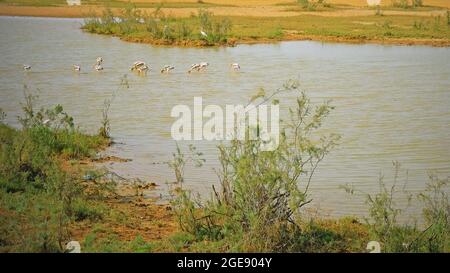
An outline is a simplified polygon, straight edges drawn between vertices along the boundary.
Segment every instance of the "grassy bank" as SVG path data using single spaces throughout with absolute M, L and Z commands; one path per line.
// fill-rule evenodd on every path
M 169 189 L 172 197 L 170 204 L 157 205 L 151 198 L 143 198 L 157 185 L 139 180 L 130 180 L 92 165 L 112 158 L 97 158 L 97 152 L 110 144 L 107 100 L 105 104 L 104 121 L 98 135 L 87 135 L 78 130 L 69 114 L 60 106 L 36 110 L 34 105 L 35 97 L 27 95 L 23 107 L 23 116 L 19 118 L 22 128 L 16 129 L 4 124 L 5 113 L 0 114 L 0 252 L 64 252 L 66 243 L 72 240 L 80 241 L 83 252 L 325 252 L 366 252 L 367 241 L 374 240 L 380 242 L 383 252 L 450 252 L 450 208 L 448 194 L 449 181 L 432 176 L 426 190 L 419 195 L 411 196 L 411 200 L 422 203 L 424 227 L 411 223 L 399 223 L 398 218 L 405 209 L 397 205 L 397 174 L 391 182 L 380 180 L 380 192 L 367 194 L 368 218 L 363 220 L 350 217 L 339 219 L 325 219 L 309 215 L 305 209 L 311 202 L 309 186 L 321 161 L 339 143 L 339 136 L 320 134 L 320 126 L 334 108 L 330 104 L 312 105 L 304 92 L 300 90 L 297 82 L 291 81 L 272 93 L 259 91 L 250 101 L 254 103 L 277 103 L 276 95 L 285 92 L 296 92 L 298 105 L 292 109 L 290 122 L 283 123 L 279 147 L 273 151 L 262 151 L 259 140 L 234 141 L 218 147 L 221 168 L 217 170 L 220 178 L 220 187 L 212 189 L 212 199 L 199 200 L 190 192 L 183 189 L 185 167 L 193 164 L 200 167 L 204 161 L 201 154 L 192 146 L 186 151 L 179 147 L 166 163 L 174 172 L 175 181 Z M 359 194 L 357 189 L 344 187 L 349 193 Z
M 278 41 L 283 40 L 296 40 L 309 39 L 342 42 L 355 42 L 360 43 L 369 42 L 403 44 L 411 44 L 420 43 L 421 39 L 425 44 L 436 45 L 450 45 L 450 29 L 448 26 L 446 18 L 441 17 L 419 18 L 412 16 L 381 16 L 373 15 L 369 16 L 341 17 L 323 17 L 311 15 L 305 15 L 296 17 L 267 19 L 269 18 L 232 18 L 234 28 L 231 35 L 244 42 L 255 42 L 259 40 L 269 39 Z
M 370 42 L 375 43 L 402 44 L 421 44 L 437 46 L 450 46 L 450 15 L 424 16 L 392 15 L 386 16 L 380 11 L 373 11 L 373 14 L 364 16 L 319 16 L 312 14 L 305 14 L 300 16 L 278 17 L 272 17 L 216 16 L 208 10 L 201 9 L 187 17 L 174 17 L 160 8 L 148 14 L 131 6 L 115 13 L 112 9 L 106 9 L 100 17 L 94 16 L 86 20 L 83 29 L 92 33 L 113 35 L 128 41 L 162 45 L 191 46 L 234 45 L 241 43 L 250 43 L 273 42 L 288 40 L 315 40 L 358 43 Z M 201 31 L 207 34 L 202 35 Z
M 194 44 L 200 46 L 206 46 L 230 44 L 229 34 L 232 27 L 230 19 L 224 18 L 217 18 L 210 12 L 206 10 L 199 10 L 197 15 L 193 15 L 189 18 L 176 18 L 165 14 L 163 10 L 159 8 L 150 14 L 143 13 L 139 10 L 132 7 L 124 8 L 118 18 L 111 9 L 106 9 L 101 17 L 95 17 L 86 19 L 82 29 L 92 33 L 105 34 L 122 37 L 124 39 L 132 41 L 146 42 L 154 44 L 177 45 L 189 45 Z
M 23 106 L 24 114 L 19 120 L 23 127 L 19 131 L 0 122 L 0 212 L 2 216 L 0 220 L 0 251 L 5 252 L 14 251 L 49 252 L 62 251 L 66 240 L 70 238 L 70 225 L 72 221 L 79 219 L 100 217 L 98 208 L 85 192 L 79 176 L 71 171 L 71 162 L 91 158 L 97 150 L 109 145 L 109 140 L 98 136 L 89 136 L 81 133 L 74 127 L 73 120 L 59 105 L 51 109 L 43 109 L 36 111 L 33 106 L 34 96 L 27 96 Z

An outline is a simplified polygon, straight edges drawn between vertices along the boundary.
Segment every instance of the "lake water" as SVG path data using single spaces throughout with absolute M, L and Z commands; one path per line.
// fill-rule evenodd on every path
M 260 86 L 269 91 L 274 90 L 290 79 L 300 79 L 302 87 L 316 104 L 329 99 L 336 108 L 324 125 L 327 131 L 342 134 L 341 144 L 322 162 L 312 183 L 313 207 L 320 209 L 321 213 L 333 216 L 348 215 L 364 215 L 367 209 L 362 198 L 348 196 L 339 186 L 348 183 L 365 192 L 377 192 L 378 178 L 383 173 L 387 182 L 392 181 L 393 174 L 392 161 L 397 160 L 402 164 L 401 181 L 408 180 L 406 188 L 413 193 L 422 190 L 428 180 L 426 172 L 433 171 L 444 177 L 450 176 L 450 48 L 437 48 L 417 46 L 352 45 L 311 42 L 285 42 L 277 44 L 243 45 L 232 48 L 170 48 L 128 43 L 115 38 L 83 33 L 80 29 L 83 20 L 9 17 L 0 17 L 0 106 L 8 115 L 6 121 L 16 127 L 25 84 L 32 93 L 39 94 L 39 105 L 48 106 L 59 103 L 73 116 L 83 131 L 95 133 L 100 124 L 103 101 L 117 90 L 122 76 L 128 73 L 129 89 L 117 91 L 117 96 L 110 109 L 112 136 L 117 143 L 106 153 L 133 160 L 126 163 L 112 163 L 107 166 L 122 175 L 153 181 L 161 185 L 160 190 L 164 191 L 164 182 L 173 180 L 172 172 L 164 165 L 152 163 L 168 160 L 176 146 L 169 133 L 174 119 L 170 117 L 171 108 L 178 104 L 193 105 L 193 96 L 202 96 L 205 104 L 244 104 Z M 186 172 L 186 186 L 207 196 L 212 184 L 218 182 L 213 168 L 217 166 L 216 142 L 199 141 L 194 143 L 205 155 L 207 162 L 201 169 L 189 168 Z M 145 78 L 130 73 L 129 68 L 135 60 L 144 60 L 154 69 Z M 209 61 L 210 66 L 207 72 L 188 75 L 186 71 L 190 63 Z M 92 66 L 97 56 L 103 56 L 105 71 L 94 72 Z M 158 70 L 166 64 L 175 65 L 175 71 L 168 75 L 161 75 Z M 285 110 L 296 98 L 284 96 L 280 104 L 281 111 Z M 238 61 L 242 68 L 240 73 L 231 72 L 228 65 Z M 81 74 L 72 70 L 72 64 L 82 65 Z M 22 64 L 29 64 L 33 69 L 29 72 L 23 72 Z

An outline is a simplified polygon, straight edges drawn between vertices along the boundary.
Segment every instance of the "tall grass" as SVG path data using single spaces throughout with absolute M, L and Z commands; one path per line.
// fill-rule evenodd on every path
M 88 218 L 97 213 L 95 217 L 101 217 L 92 205 L 88 201 L 89 197 L 85 193 L 80 178 L 65 170 L 63 162 L 68 159 L 79 159 L 93 156 L 99 147 L 107 145 L 109 141 L 99 136 L 91 136 L 81 133 L 74 126 L 73 119 L 64 110 L 62 106 L 58 105 L 53 108 L 36 110 L 34 106 L 35 96 L 27 95 L 22 106 L 24 114 L 18 119 L 22 125 L 22 129 L 15 129 L 8 126 L 0 120 L 0 200 L 0 252 L 63 252 L 65 244 L 70 238 L 70 225 L 73 221 Z
M 423 0 L 391 0 L 391 4 L 393 7 L 406 9 L 411 8 L 415 8 L 424 6 L 423 5 Z
M 400 163 L 394 161 L 394 177 L 389 186 L 385 183 L 384 179 L 380 177 L 379 184 L 379 192 L 370 194 L 364 193 L 368 207 L 368 217 L 366 220 L 369 231 L 370 239 L 380 241 L 383 252 L 429 252 L 433 253 L 450 251 L 450 206 L 448 193 L 449 187 L 449 178 L 443 179 L 437 177 L 436 175 L 430 174 L 429 180 L 424 191 L 418 194 L 412 194 L 405 191 L 404 186 L 400 187 L 399 182 Z M 406 213 L 408 208 L 413 203 L 420 204 L 423 208 L 423 212 L 421 216 L 424 221 L 424 228 L 420 228 L 416 222 L 416 220 L 412 221 L 401 222 L 397 219 Z M 407 204 L 400 205 L 397 200 L 402 195 L 407 197 Z M 344 187 L 349 193 L 355 193 L 355 189 L 351 187 Z

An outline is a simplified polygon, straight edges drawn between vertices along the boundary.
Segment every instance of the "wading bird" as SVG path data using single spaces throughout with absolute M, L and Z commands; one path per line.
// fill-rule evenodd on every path
M 146 75 L 147 73 L 150 69 L 150 67 L 145 64 L 143 65 L 138 67 L 137 70 L 139 74 Z
M 191 73 L 193 70 L 200 71 L 200 69 L 201 65 L 197 63 L 193 64 L 192 64 L 189 69 L 188 72 L 189 73 Z
M 96 62 L 97 66 L 98 65 L 102 64 L 103 60 L 103 58 L 101 57 L 97 57 Z
M 96 62 L 93 67 L 95 67 L 93 68 L 97 71 L 103 70 L 102 62 L 103 64 L 103 58 L 101 57 L 97 57 Z
M 31 70 L 31 66 L 29 65 L 25 65 L 24 63 L 23 68 L 26 72 L 27 71 Z
M 98 71 L 102 71 L 104 69 L 102 65 L 100 64 L 96 64 L 94 67 L 95 70 Z
M 201 61 L 200 66 L 201 71 L 202 69 L 206 69 L 207 66 L 208 68 L 209 64 L 208 62 L 202 62 Z
M 237 63 L 234 63 L 230 64 L 230 66 L 233 70 L 238 71 L 240 70 L 240 65 Z
M 73 65 L 73 68 L 74 70 L 79 72 L 80 70 L 81 72 L 81 66 L 77 65 Z
M 202 30 L 201 29 L 200 33 L 202 36 L 206 38 L 207 37 L 208 37 L 207 33 L 206 33 Z
M 190 73 L 195 70 L 198 72 L 204 70 L 206 70 L 207 66 L 209 66 L 209 63 L 207 62 L 202 62 L 200 63 L 192 64 L 189 70 L 188 69 L 188 73 Z
M 174 66 L 166 65 L 165 64 L 164 68 L 161 69 L 161 73 L 169 73 L 170 71 L 175 69 L 175 68 Z
M 136 61 L 136 63 L 135 61 L 131 67 L 130 66 L 130 71 L 133 71 L 138 69 L 139 67 L 147 65 L 144 63 L 146 62 L 140 61 Z

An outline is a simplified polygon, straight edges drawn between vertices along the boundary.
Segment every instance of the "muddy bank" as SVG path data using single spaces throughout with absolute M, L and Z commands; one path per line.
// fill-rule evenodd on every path
M 115 234 L 120 241 L 133 241 L 137 236 L 141 236 L 144 240 L 149 241 L 160 240 L 168 237 L 179 231 L 178 224 L 174 213 L 168 204 L 157 204 L 154 199 L 145 197 L 143 191 L 151 191 L 157 186 L 153 183 L 149 183 L 144 185 L 118 185 L 116 189 L 116 193 L 103 201 L 103 205 L 111 212 L 104 216 L 101 222 L 101 229 L 98 228 L 100 224 L 88 220 L 77 222 L 72 226 L 71 231 L 73 238 L 80 241 L 84 241 L 86 237 L 94 231 L 98 239 L 108 235 Z
M 327 36 L 292 34 L 288 34 L 281 38 L 272 39 L 270 38 L 246 38 L 240 39 L 230 38 L 226 44 L 208 45 L 205 41 L 197 40 L 192 40 L 170 41 L 139 37 L 119 37 L 121 40 L 129 42 L 147 44 L 157 46 L 180 47 L 195 47 L 199 48 L 203 47 L 220 46 L 236 46 L 240 44 L 265 44 L 276 43 L 286 41 L 315 41 L 331 43 L 367 44 L 403 45 L 408 46 L 419 45 L 437 47 L 446 47 L 450 46 L 450 40 L 442 39 L 429 39 L 407 38 L 361 38 L 347 37 Z
M 110 171 L 101 169 L 97 164 L 108 162 L 125 162 L 129 160 L 111 156 L 107 156 L 91 159 L 87 159 L 75 162 L 71 162 L 61 158 L 61 163 L 64 171 L 74 176 L 83 177 L 82 185 L 88 193 L 96 195 L 96 192 L 100 187 L 106 191 L 102 193 L 103 199 L 98 201 L 104 208 L 103 216 L 100 222 L 87 219 L 73 223 L 70 230 L 73 239 L 83 242 L 89 234 L 95 233 L 98 240 L 113 234 L 121 241 L 131 241 L 140 236 L 147 241 L 161 240 L 179 231 L 179 227 L 169 202 L 158 202 L 161 200 L 154 191 L 160 186 L 153 182 L 136 179 L 125 179 Z M 90 175 L 84 175 L 93 171 L 99 173 Z M 106 147 L 101 147 L 98 151 L 103 151 Z
M 410 45 L 408 46 L 416 45 L 420 45 L 438 47 L 446 47 L 450 46 L 450 40 L 442 39 L 430 39 L 408 38 L 378 38 L 374 39 L 370 38 L 365 39 L 365 38 L 342 37 L 328 36 L 324 36 L 304 35 L 298 34 L 300 35 L 289 35 L 282 40 L 289 41 L 307 40 L 316 41 L 340 43 L 363 44 L 375 44 L 398 45 Z

